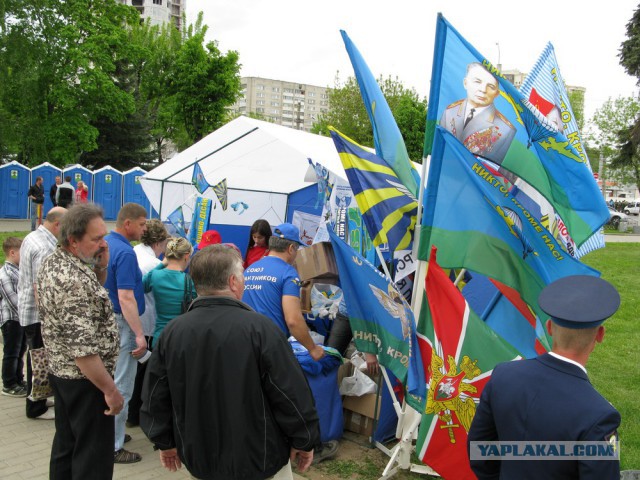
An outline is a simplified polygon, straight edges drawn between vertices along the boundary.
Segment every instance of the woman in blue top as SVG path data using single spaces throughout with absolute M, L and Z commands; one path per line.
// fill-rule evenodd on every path
M 188 266 L 193 248 L 186 239 L 179 237 L 170 239 L 167 245 L 163 262 L 144 276 L 143 281 L 145 293 L 153 292 L 156 310 L 156 322 L 152 345 L 156 344 L 162 331 L 169 321 L 181 314 L 182 303 L 185 293 L 185 285 L 192 299 L 196 297 L 195 288 L 192 281 L 184 271 Z

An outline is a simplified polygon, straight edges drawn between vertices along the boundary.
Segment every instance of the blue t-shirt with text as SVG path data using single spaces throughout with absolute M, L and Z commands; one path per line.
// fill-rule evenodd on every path
M 282 305 L 282 297 L 286 295 L 300 298 L 300 281 L 296 269 L 278 257 L 267 256 L 247 268 L 244 273 L 245 283 L 244 295 L 242 300 L 256 311 L 272 319 L 288 338 L 290 333 L 285 320 Z

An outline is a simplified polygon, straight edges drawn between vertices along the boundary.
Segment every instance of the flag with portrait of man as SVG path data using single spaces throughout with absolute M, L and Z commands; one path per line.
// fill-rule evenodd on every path
M 563 133 L 548 119 L 538 111 L 488 59 L 482 55 L 439 13 L 437 21 L 436 36 L 425 140 L 425 154 L 431 154 L 436 124 L 447 130 L 473 154 L 493 163 L 505 176 L 514 175 L 523 179 L 549 201 L 564 222 L 577 246 L 581 245 L 609 219 L 609 212 L 593 177 L 585 166 L 583 158 Z

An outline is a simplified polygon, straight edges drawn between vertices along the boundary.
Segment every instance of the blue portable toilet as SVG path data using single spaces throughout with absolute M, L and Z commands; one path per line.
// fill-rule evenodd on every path
M 159 216 L 152 207 L 146 195 L 143 190 L 140 179 L 147 172 L 139 167 L 135 167 L 123 173 L 123 204 L 132 202 L 140 204 L 147 210 L 149 218 L 156 218 Z
M 29 204 L 28 193 L 31 182 L 31 170 L 27 167 L 15 161 L 10 162 L 10 163 L 0 166 L 0 218 L 25 219 L 30 218 L 29 213 Z
M 88 189 L 88 201 L 92 201 L 93 178 L 93 174 L 90 170 L 83 166 L 78 164 L 66 166 L 63 170 L 63 180 L 64 182 L 64 177 L 69 176 L 71 177 L 71 183 L 74 188 L 78 187 L 77 186 L 77 182 L 81 180 L 87 185 Z
M 104 220 L 116 220 L 119 211 L 122 205 L 122 184 L 122 173 L 110 166 L 106 166 L 93 172 L 93 178 L 94 182 L 93 191 L 93 199 L 94 203 L 101 205 L 104 211 Z
M 44 217 L 53 206 L 52 202 L 49 195 L 50 189 L 55 183 L 55 177 L 59 175 L 62 179 L 62 173 L 61 169 L 47 162 L 46 162 L 36 167 L 32 168 L 31 172 L 32 182 L 35 183 L 35 179 L 39 176 L 43 177 L 43 185 L 45 192 L 45 198 L 43 216 Z

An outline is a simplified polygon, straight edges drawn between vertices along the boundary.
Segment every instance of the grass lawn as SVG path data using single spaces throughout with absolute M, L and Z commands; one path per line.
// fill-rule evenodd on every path
M 602 273 L 602 277 L 611 282 L 619 291 L 623 301 L 617 314 L 605 323 L 607 329 L 604 342 L 596 347 L 587 367 L 592 384 L 621 412 L 622 422 L 619 432 L 621 443 L 621 466 L 623 470 L 632 469 L 640 469 L 640 402 L 634 397 L 640 388 L 640 322 L 640 302 L 640 277 L 639 273 L 640 259 L 640 243 L 609 243 L 607 247 L 588 254 L 582 260 Z M 0 243 L 9 236 L 24 238 L 29 232 L 0 233 Z M 0 248 L 0 266 L 4 261 L 4 254 Z

